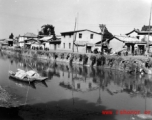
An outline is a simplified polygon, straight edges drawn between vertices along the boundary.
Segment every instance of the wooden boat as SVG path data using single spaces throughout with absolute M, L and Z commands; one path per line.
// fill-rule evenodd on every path
M 41 76 L 37 73 L 32 74 L 30 75 L 26 73 L 28 72 L 26 72 L 22 70 L 20 70 L 24 72 L 20 74 L 23 74 L 21 76 L 17 75 L 16 76 L 17 72 L 16 73 L 12 71 L 9 71 L 9 75 L 10 77 L 18 80 L 31 82 L 34 81 L 42 81 L 47 79 L 47 77 L 43 77 Z
M 29 86 L 34 89 L 36 89 L 35 81 L 30 82 L 30 83 L 27 81 L 20 80 L 15 78 L 12 78 L 10 75 L 9 80 L 10 80 L 18 84 L 21 84 L 23 86 Z M 39 80 L 38 82 L 40 82 Z

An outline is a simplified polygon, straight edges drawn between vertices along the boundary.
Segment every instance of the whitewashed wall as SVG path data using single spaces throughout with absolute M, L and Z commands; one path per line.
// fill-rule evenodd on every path
M 109 43 L 109 48 L 112 48 L 112 52 L 116 52 L 123 49 L 123 46 L 126 45 L 122 42 L 114 38 L 115 39 L 112 39 Z
M 24 37 L 20 36 L 18 41 L 21 42 L 22 42 L 26 39 L 28 38 L 26 37 Z M 19 46 L 22 47 L 24 46 L 24 43 L 19 43 Z
M 84 41 L 91 43 L 96 43 L 100 41 L 101 41 L 101 35 L 99 35 L 99 34 L 88 31 L 83 31 L 75 33 L 76 35 L 76 41 L 78 41 L 79 43 L 86 42 Z M 73 45 L 74 35 L 69 36 L 71 35 L 69 35 L 64 36 L 66 37 L 62 36 L 61 41 L 61 45 L 59 49 L 61 50 L 72 51 Z M 85 53 L 86 51 L 86 46 L 82 47 L 78 47 L 78 51 L 78 52 L 82 52 Z M 74 47 L 74 51 L 77 52 L 77 48 L 75 45 Z M 81 33 L 82 34 L 82 38 L 79 38 L 79 34 Z M 90 38 L 90 35 L 93 34 L 93 39 Z M 70 49 L 69 47 L 69 42 L 71 45 Z M 64 42 L 65 44 L 65 49 L 64 46 Z

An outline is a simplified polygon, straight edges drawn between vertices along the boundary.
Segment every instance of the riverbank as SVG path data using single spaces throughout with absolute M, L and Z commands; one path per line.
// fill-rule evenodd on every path
M 91 67 L 89 66 L 98 67 L 102 67 L 111 69 L 115 69 L 120 71 L 124 71 L 124 72 L 136 74 L 137 73 L 142 74 L 152 74 L 152 59 L 144 56 L 125 56 L 107 55 L 102 55 L 87 53 L 86 54 L 82 53 L 77 53 L 61 51 L 51 51 L 33 50 L 22 49 L 4 48 L 6 49 L 2 49 L 1 51 L 6 53 L 7 54 L 13 55 L 18 57 L 21 56 L 28 57 L 32 57 L 36 59 L 43 59 L 54 62 L 60 62 L 64 64 L 66 63 L 70 64 L 74 64 L 86 66 Z M 146 63 L 148 67 L 145 66 Z
M 29 105 L 17 107 L 5 108 L 0 108 L 0 113 L 1 111 L 0 118 L 0 119 L 5 120 L 24 120 L 22 119 L 31 120 L 55 120 L 93 120 L 97 120 L 104 119 L 104 118 L 109 120 L 111 119 L 115 120 L 114 116 L 116 115 L 105 116 L 101 114 L 101 111 L 105 109 L 105 107 L 95 107 L 97 106 L 90 104 L 92 103 L 86 103 L 85 101 L 77 100 L 76 98 L 76 102 L 79 102 L 79 104 L 83 104 L 88 107 L 93 109 L 91 110 L 89 110 L 81 108 L 77 108 L 74 104 L 72 108 L 69 103 L 72 100 L 64 100 L 56 102 L 51 102 L 43 104 Z

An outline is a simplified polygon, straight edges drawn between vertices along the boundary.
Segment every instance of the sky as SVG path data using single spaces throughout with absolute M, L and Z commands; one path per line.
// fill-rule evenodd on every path
M 88 29 L 93 31 L 100 32 L 99 24 L 105 24 L 107 28 L 112 34 L 116 35 L 125 34 L 133 30 L 134 28 L 139 29 L 144 25 L 149 25 L 150 11 L 151 6 L 150 2 L 151 0 L 0 0 L 0 39 L 7 38 L 13 32 L 14 36 L 23 35 L 28 32 L 38 34 L 38 31 L 41 30 L 41 26 L 47 24 L 52 24 L 55 28 L 55 33 L 59 36 L 61 32 L 72 31 L 74 30 L 75 18 L 77 18 L 77 30 L 84 29 Z

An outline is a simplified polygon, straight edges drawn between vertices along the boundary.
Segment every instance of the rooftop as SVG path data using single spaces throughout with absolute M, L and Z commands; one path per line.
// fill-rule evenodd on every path
M 62 32 L 61 35 L 66 34 L 72 34 L 78 32 L 88 31 L 96 34 L 102 34 L 100 33 L 86 29 L 82 29 L 84 30 L 80 30 L 72 31 Z
M 28 33 L 28 32 L 24 34 L 23 37 L 36 37 L 38 36 L 33 33 Z
M 148 26 L 144 25 L 141 30 L 142 31 L 152 31 L 152 26 L 146 25 Z
M 133 30 L 130 32 L 125 34 L 127 35 L 129 35 L 134 32 L 135 32 L 139 35 L 141 35 L 152 34 L 152 31 L 141 31 L 138 29 L 135 29 Z

